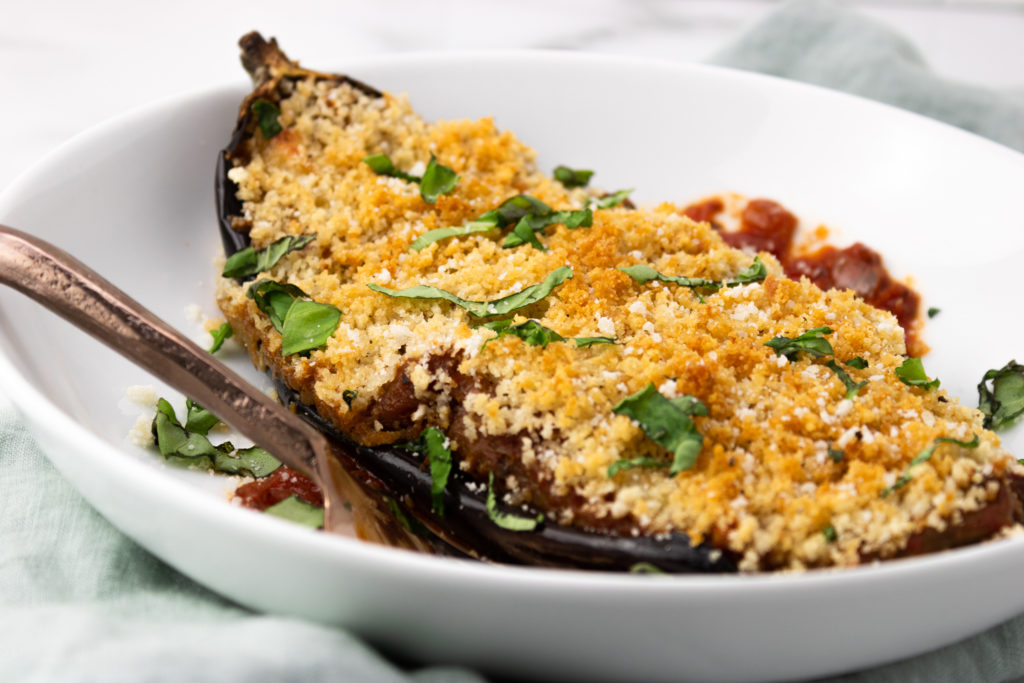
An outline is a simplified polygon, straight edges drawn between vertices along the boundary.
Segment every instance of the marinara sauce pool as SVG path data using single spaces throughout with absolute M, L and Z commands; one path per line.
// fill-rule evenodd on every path
M 920 355 L 924 350 L 915 330 L 920 306 L 920 296 L 907 286 L 894 280 L 888 272 L 879 253 L 859 242 L 842 249 L 827 245 L 811 253 L 796 254 L 792 244 L 798 219 L 777 202 L 767 199 L 751 199 L 741 211 L 739 228 L 727 232 L 716 219 L 725 209 L 725 203 L 717 196 L 686 206 L 681 212 L 692 220 L 710 223 L 730 246 L 770 252 L 779 260 L 787 276 L 797 279 L 804 275 L 822 289 L 851 289 L 873 306 L 893 313 L 905 331 L 908 354 Z

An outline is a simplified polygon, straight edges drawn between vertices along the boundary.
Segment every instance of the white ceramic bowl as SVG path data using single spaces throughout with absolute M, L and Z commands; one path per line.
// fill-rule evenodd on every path
M 0 379 L 53 462 L 113 524 L 182 572 L 246 606 L 339 624 L 423 661 L 465 664 L 505 675 L 590 680 L 756 680 L 814 676 L 871 666 L 952 642 L 1024 611 L 1018 576 L 1024 565 L 1024 539 L 1006 540 L 927 557 L 850 570 L 779 576 L 635 576 L 494 566 L 406 553 L 314 532 L 228 505 L 221 480 L 165 467 L 156 455 L 131 446 L 125 437 L 134 419 L 121 400 L 127 385 L 159 383 L 18 294 L 0 290 Z M 561 163 L 598 170 L 595 181 L 604 188 L 635 187 L 638 201 L 685 201 L 725 190 L 774 198 L 811 223 L 826 221 L 839 241 L 862 240 L 881 251 L 897 276 L 912 275 L 927 305 L 943 311 L 926 329 L 928 371 L 970 405 L 982 372 L 1019 355 L 1022 324 L 1014 312 L 1024 228 L 1019 200 L 1024 181 L 1024 157 L 1003 147 L 926 119 L 847 96 L 779 80 L 713 68 L 571 54 L 493 53 L 408 55 L 340 65 L 340 70 L 392 92 L 405 92 L 428 119 L 490 116 L 537 149 L 542 169 Z M 47 239 L 76 255 L 177 327 L 196 332 L 184 309 L 198 303 L 212 316 L 213 259 L 219 250 L 212 195 L 215 154 L 228 138 L 245 85 L 239 84 L 161 102 L 86 132 L 47 158 L 0 196 L 0 221 Z M 238 352 L 230 363 L 262 382 Z M 1024 454 L 1024 433 L 1008 435 L 1009 446 Z

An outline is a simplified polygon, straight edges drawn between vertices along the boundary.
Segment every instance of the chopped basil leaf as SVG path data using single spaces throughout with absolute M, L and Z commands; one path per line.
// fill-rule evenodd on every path
M 247 297 L 253 299 L 258 309 L 267 315 L 275 328 L 281 333 L 284 319 L 294 300 L 306 298 L 306 294 L 297 286 L 279 283 L 269 280 L 262 280 L 253 284 L 247 291 Z
M 826 542 L 831 543 L 835 542 L 837 539 L 837 533 L 833 525 L 829 523 L 823 530 L 823 534 L 826 540 Z
M 423 200 L 429 203 L 435 203 L 440 195 L 450 193 L 455 187 L 460 177 L 450 168 L 437 162 L 435 157 L 432 153 L 430 159 L 420 182 L 420 194 Z
M 221 452 L 215 455 L 213 461 L 213 469 L 221 473 L 238 475 L 247 473 L 256 478 L 264 478 L 279 468 L 283 464 L 262 448 L 254 446 L 244 449 L 238 449 L 233 455 Z
M 191 459 L 200 458 L 206 456 L 212 458 L 226 449 L 229 453 L 233 448 L 229 442 L 216 447 L 202 434 L 188 431 L 181 425 L 176 416 L 173 407 L 164 398 L 158 399 L 157 410 L 152 425 L 152 429 L 158 448 L 163 456 L 176 456 Z
M 207 457 L 208 466 L 218 472 L 237 475 L 247 472 L 256 478 L 266 477 L 282 464 L 264 450 L 257 447 L 236 450 L 229 441 L 214 446 L 205 435 L 220 420 L 190 399 L 186 399 L 187 415 L 186 425 L 181 425 L 171 404 L 161 397 L 157 405 L 157 411 L 152 424 L 152 430 L 161 454 L 170 458 L 183 458 L 195 461 Z
M 256 117 L 258 126 L 264 138 L 269 140 L 279 134 L 283 129 L 277 118 L 282 114 L 280 108 L 275 104 L 266 100 L 259 99 L 253 102 L 251 108 Z
M 860 389 L 867 385 L 868 381 L 854 382 L 849 376 L 839 365 L 833 358 L 824 365 L 831 369 L 843 383 L 847 391 L 843 398 L 851 400 L 856 397 Z
M 437 162 L 434 154 L 432 154 L 422 177 L 400 171 L 386 154 L 378 154 L 368 156 L 362 159 L 377 175 L 399 178 L 408 182 L 418 182 L 420 187 L 420 195 L 427 203 L 435 203 L 439 196 L 451 192 L 457 184 L 459 177 L 451 168 Z
M 1017 364 L 1014 359 L 1001 368 L 987 371 L 978 387 L 979 399 L 979 409 L 985 414 L 984 427 L 995 430 L 1004 428 L 1024 412 L 1024 365 Z M 992 389 L 988 388 L 988 381 L 992 381 Z
M 213 342 L 208 351 L 210 354 L 217 352 L 222 346 L 225 340 L 233 336 L 233 331 L 229 323 L 223 322 L 217 329 L 210 332 Z
M 867 361 L 863 358 L 858 356 L 850 360 L 843 363 L 849 367 L 857 369 L 864 369 L 868 367 Z
M 841 462 L 844 458 L 844 451 L 841 449 L 835 449 L 830 447 L 827 452 L 830 459 L 835 463 Z
M 513 325 L 511 319 L 504 319 L 486 323 L 481 326 L 497 333 L 497 336 L 489 339 L 485 342 L 484 347 L 490 341 L 506 336 L 516 336 L 528 344 L 534 346 L 546 347 L 549 343 L 566 341 L 565 337 L 533 320 L 528 320 L 522 323 Z
M 207 435 L 210 429 L 221 421 L 208 410 L 193 401 L 189 398 L 186 398 L 186 423 L 183 427 L 188 431 L 198 433 L 203 435 Z
M 533 531 L 544 518 L 540 513 L 535 517 L 522 517 L 502 512 L 497 509 L 497 497 L 494 490 L 494 475 L 492 471 L 489 475 L 488 492 L 486 502 L 486 507 L 490 520 L 496 525 L 504 529 L 512 531 Z
M 565 187 L 569 189 L 587 186 L 595 171 L 588 170 L 575 170 L 563 165 L 558 165 L 553 172 L 553 177 Z
M 458 226 L 434 229 L 420 236 L 410 244 L 410 250 L 419 251 L 433 243 L 447 238 L 491 231 L 498 227 L 497 220 L 488 220 L 478 219 L 462 226 Z
M 323 527 L 324 521 L 324 508 L 313 505 L 294 495 L 265 509 L 264 513 L 316 529 Z
M 352 409 L 352 404 L 354 400 L 359 396 L 357 391 L 348 389 L 342 392 L 342 398 L 350 410 Z
M 630 194 L 634 191 L 632 188 L 618 191 L 597 199 L 588 199 L 586 207 L 593 206 L 599 209 L 607 209 L 612 208 L 620 204 L 627 199 Z
M 927 310 L 927 314 L 930 319 L 935 317 L 935 316 L 941 312 L 941 309 L 934 307 L 932 307 Z
M 540 251 L 549 251 L 540 242 L 537 236 L 537 232 L 530 222 L 530 217 L 523 217 L 516 225 L 512 232 L 507 236 L 503 245 L 504 248 L 510 248 L 528 243 L 536 249 Z
M 576 229 L 580 227 L 591 227 L 593 216 L 591 209 L 556 211 L 540 215 L 528 215 L 521 218 L 511 233 L 507 235 L 502 248 L 512 248 L 527 243 L 542 251 L 547 251 L 540 243 L 536 236 L 539 233 L 543 234 L 544 229 L 549 226 L 560 223 L 565 225 L 569 229 Z
M 629 573 L 650 574 L 664 574 L 665 572 L 652 563 L 646 562 L 638 562 L 629 567 Z
M 386 154 L 378 154 L 368 156 L 362 159 L 362 162 L 367 164 L 377 175 L 399 178 L 408 182 L 419 182 L 421 178 L 402 171 L 397 168 Z
M 430 533 L 428 529 L 415 518 L 406 516 L 401 507 L 395 500 L 389 497 L 385 496 L 385 500 L 389 510 L 392 515 L 406 531 L 418 536 L 426 536 Z
M 670 470 L 670 475 L 692 468 L 695 464 L 703 443 L 703 437 L 697 430 L 690 415 L 707 415 L 707 407 L 697 397 L 685 396 L 669 399 L 659 393 L 652 382 L 642 390 L 622 400 L 613 409 L 613 413 L 626 416 L 638 423 L 648 438 L 671 451 L 675 455 Z
M 759 256 L 755 256 L 751 266 L 737 274 L 733 280 L 726 283 L 726 286 L 732 287 L 747 283 L 762 282 L 767 276 L 767 271 L 765 266 Z
M 617 339 L 609 337 L 584 337 L 566 338 L 536 321 L 531 319 L 519 324 L 512 324 L 512 319 L 503 319 L 489 322 L 480 326 L 496 332 L 497 336 L 487 339 L 481 348 L 485 347 L 490 342 L 505 336 L 515 336 L 530 345 L 545 348 L 549 343 L 557 342 L 574 341 L 578 349 L 598 344 L 615 344 Z
M 826 326 L 811 329 L 794 338 L 790 338 L 783 336 L 777 336 L 764 344 L 774 350 L 777 356 L 784 356 L 791 361 L 795 361 L 801 351 L 815 357 L 834 354 L 830 343 L 823 336 L 832 333 L 832 329 Z
M 450 474 L 452 466 L 452 454 L 447 445 L 447 439 L 444 433 L 436 427 L 427 427 L 420 435 L 417 441 L 409 444 L 408 448 L 425 455 L 429 460 L 432 482 L 431 491 L 433 511 L 440 516 L 444 516 L 443 496 Z
M 247 292 L 247 296 L 253 299 L 259 309 L 268 315 L 272 324 L 282 335 L 282 354 L 287 356 L 323 347 L 337 328 L 340 321 L 341 311 L 332 305 L 311 301 L 303 291 L 294 285 L 277 283 L 269 280 L 262 280 L 252 285 Z
M 612 478 L 619 472 L 625 469 L 638 468 L 655 468 L 668 467 L 670 463 L 661 459 L 649 457 L 639 457 L 628 459 L 621 459 L 614 462 L 607 468 L 607 477 Z
M 393 297 L 417 299 L 444 299 L 462 308 L 475 317 L 486 317 L 496 315 L 503 315 L 536 302 L 546 297 L 555 287 L 572 278 L 572 269 L 567 266 L 562 266 L 550 273 L 543 282 L 529 286 L 518 292 L 493 301 L 469 301 L 433 286 L 418 285 L 402 290 L 395 290 L 372 283 L 367 285 L 370 289 Z
M 262 250 L 257 251 L 251 246 L 235 253 L 226 260 L 222 274 L 223 277 L 238 278 L 247 277 L 270 269 L 287 253 L 301 249 L 317 238 L 315 235 L 288 236 L 278 239 Z
M 600 344 L 611 344 L 613 345 L 617 343 L 617 338 L 600 336 L 596 337 L 575 337 L 573 340 L 578 348 L 582 348 Z
M 927 447 L 911 460 L 906 471 L 890 486 L 882 491 L 881 496 L 884 498 L 894 491 L 904 486 L 911 481 L 912 477 L 911 472 L 912 468 L 930 459 L 936 447 L 941 444 L 946 443 L 958 445 L 964 448 L 977 448 L 981 441 L 976 433 L 971 441 L 962 441 L 947 437 L 938 437 Z
M 305 300 L 297 300 L 289 309 L 283 325 L 281 354 L 287 356 L 323 347 L 337 328 L 340 321 L 341 311 L 332 305 Z
M 913 357 L 905 360 L 895 371 L 895 373 L 903 383 L 912 386 L 920 387 L 926 390 L 937 389 L 941 382 L 937 379 L 929 379 L 926 374 L 921 359 L 917 357 Z
M 516 195 L 504 201 L 498 208 L 488 211 L 465 225 L 434 229 L 420 236 L 409 245 L 411 250 L 418 251 L 435 242 L 447 238 L 479 233 L 515 226 L 514 232 L 506 237 L 503 247 L 508 248 L 531 242 L 536 248 L 544 250 L 536 236 L 548 226 L 557 223 L 565 224 L 569 229 L 592 226 L 592 212 L 588 209 L 573 211 L 555 211 L 545 203 L 529 195 Z
M 663 275 L 652 267 L 644 264 L 618 268 L 639 284 L 645 284 L 653 280 L 674 284 L 693 289 L 705 289 L 716 291 L 723 287 L 733 287 L 754 282 L 763 281 L 767 274 L 765 267 L 759 256 L 755 256 L 752 265 L 738 274 L 733 280 L 723 282 L 701 278 Z M 700 302 L 705 303 L 703 298 L 696 290 L 694 293 Z
M 516 223 L 526 216 L 544 216 L 552 213 L 553 209 L 545 203 L 534 197 L 520 194 L 505 200 L 499 207 L 484 214 L 476 220 L 494 220 L 497 227 L 504 228 Z
M 632 266 L 617 268 L 628 275 L 640 285 L 655 280 L 687 287 L 700 287 L 712 289 L 717 289 L 722 285 L 718 282 L 708 279 L 677 276 L 669 276 L 663 275 L 649 265 L 640 264 Z
M 721 287 L 721 283 L 701 278 L 663 275 L 650 266 L 643 264 L 617 268 L 628 275 L 639 284 L 645 284 L 653 280 L 674 284 L 693 289 L 709 289 L 715 291 Z M 701 303 L 705 302 L 703 298 L 698 292 L 693 291 Z

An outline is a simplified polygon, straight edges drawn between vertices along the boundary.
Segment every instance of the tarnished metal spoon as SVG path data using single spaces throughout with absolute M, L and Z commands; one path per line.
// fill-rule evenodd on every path
M 0 225 L 0 282 L 20 291 L 205 407 L 239 432 L 249 438 L 290 467 L 310 477 L 324 490 L 325 526 L 328 530 L 351 529 L 351 516 L 345 508 L 330 474 L 327 439 L 314 428 L 276 402 L 77 259 L 51 244 L 20 231 Z

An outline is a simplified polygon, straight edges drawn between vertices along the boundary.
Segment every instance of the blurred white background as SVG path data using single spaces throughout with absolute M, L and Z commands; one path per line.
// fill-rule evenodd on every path
M 277 37 L 284 48 L 315 68 L 344 70 L 345 59 L 357 55 L 426 50 L 529 48 L 585 50 L 685 61 L 701 61 L 781 3 L 770 0 L 440 0 L 427 3 L 410 0 L 245 0 L 180 0 L 170 3 L 93 0 L 71 3 L 60 0 L 0 0 L 0 91 L 4 105 L 0 112 L 0 190 L 47 152 L 76 133 L 124 111 L 169 95 L 246 78 L 237 61 L 236 38 L 253 28 Z M 1024 0 L 962 0 L 951 2 L 916 0 L 836 0 L 891 27 L 914 41 L 935 72 L 977 84 L 1024 90 Z

